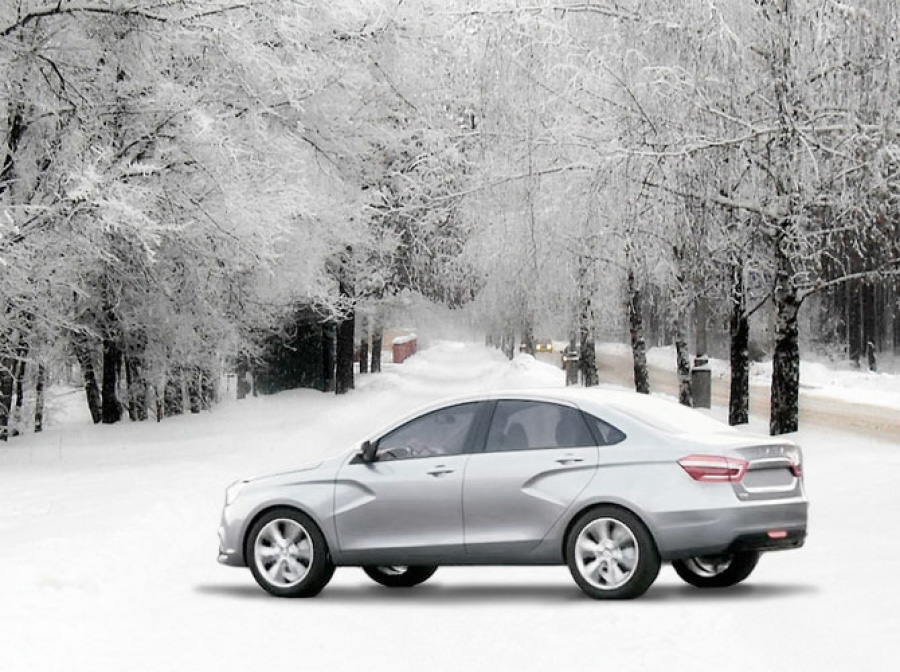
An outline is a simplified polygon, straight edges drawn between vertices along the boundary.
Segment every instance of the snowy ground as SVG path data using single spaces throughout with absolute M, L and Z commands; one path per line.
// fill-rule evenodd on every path
M 582 596 L 564 568 L 441 568 L 432 581 L 411 591 L 392 591 L 373 584 L 356 568 L 339 569 L 329 587 L 315 600 L 279 600 L 265 596 L 246 570 L 218 566 L 216 531 L 224 487 L 237 478 L 280 470 L 345 448 L 397 414 L 446 395 L 484 388 L 563 385 L 562 371 L 524 356 L 509 364 L 498 353 L 478 347 L 445 342 L 380 375 L 362 376 L 355 392 L 342 397 L 302 391 L 224 404 L 209 413 L 152 423 L 92 427 L 74 394 L 59 403 L 58 423 L 43 434 L 21 437 L 0 449 L 0 671 L 329 670 L 445 670 L 565 669 L 678 670 L 889 670 L 900 664 L 897 568 L 900 544 L 900 444 L 806 427 L 795 438 L 804 446 L 808 490 L 812 503 L 808 544 L 802 550 L 765 556 L 747 584 L 722 592 L 702 592 L 684 585 L 668 566 L 646 596 L 633 602 L 599 603 Z

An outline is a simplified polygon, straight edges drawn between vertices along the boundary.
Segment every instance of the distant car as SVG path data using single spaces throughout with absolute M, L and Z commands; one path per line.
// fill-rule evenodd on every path
M 220 527 L 220 563 L 249 567 L 259 585 L 274 596 L 309 597 L 323 590 L 337 566 L 361 566 L 373 580 L 390 587 L 410 587 L 427 580 L 440 565 L 567 564 L 577 585 L 593 598 L 631 598 L 643 594 L 655 580 L 662 562 L 671 562 L 684 581 L 702 588 L 733 586 L 748 577 L 763 551 L 800 547 L 805 541 L 808 503 L 804 490 L 801 449 L 787 440 L 742 434 L 693 410 L 660 399 L 632 393 L 568 388 L 466 397 L 433 406 L 388 427 L 347 453 L 291 472 L 237 483 L 228 488 Z
M 545 352 L 552 353 L 554 350 L 553 344 L 551 340 L 542 340 L 535 343 L 535 352 Z

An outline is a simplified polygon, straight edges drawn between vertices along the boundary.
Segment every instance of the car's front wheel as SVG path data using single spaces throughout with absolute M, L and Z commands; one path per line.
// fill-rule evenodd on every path
M 335 570 L 324 537 L 314 521 L 301 512 L 287 508 L 279 508 L 267 512 L 254 523 L 247 538 L 245 557 L 254 577 L 261 587 L 271 594 L 281 597 L 311 597 L 317 595 L 329 582 Z
M 746 579 L 755 568 L 761 553 L 754 551 L 746 551 L 737 553 L 712 556 L 700 556 L 672 561 L 673 567 L 679 576 L 688 583 L 699 588 L 719 588 L 733 586 Z
M 661 562 L 657 548 L 647 528 L 634 514 L 622 509 L 604 506 L 588 511 L 580 516 L 572 527 L 567 540 L 566 555 L 568 565 L 575 581 L 586 594 L 597 599 L 630 599 L 642 595 L 655 580 L 660 570 Z
M 421 584 L 432 576 L 437 571 L 437 566 L 378 566 L 370 565 L 363 567 L 364 572 L 371 578 L 378 583 L 385 586 L 394 588 L 399 587 L 411 587 Z

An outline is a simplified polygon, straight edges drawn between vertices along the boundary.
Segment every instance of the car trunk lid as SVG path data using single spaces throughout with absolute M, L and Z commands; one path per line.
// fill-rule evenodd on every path
M 740 481 L 731 483 L 736 494 L 741 501 L 775 500 L 789 498 L 802 495 L 802 453 L 797 445 L 790 443 L 768 443 L 761 445 L 748 446 L 734 449 L 736 455 L 748 463 L 746 473 Z

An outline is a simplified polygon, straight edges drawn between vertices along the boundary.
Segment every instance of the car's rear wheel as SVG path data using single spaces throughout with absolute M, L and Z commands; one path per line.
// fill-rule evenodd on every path
M 335 570 L 324 537 L 314 521 L 301 512 L 287 508 L 279 508 L 266 513 L 254 523 L 247 538 L 245 557 L 254 577 L 261 587 L 271 594 L 281 597 L 311 597 L 317 595 L 329 582 Z
M 437 571 L 437 566 L 378 566 L 370 565 L 363 567 L 364 572 L 371 578 L 378 583 L 385 586 L 394 588 L 399 587 L 411 587 L 421 584 L 432 576 Z
M 738 553 L 709 556 L 699 556 L 678 560 L 672 562 L 673 567 L 679 576 L 688 583 L 699 588 L 719 588 L 733 586 L 744 580 L 752 573 L 758 562 L 761 553 L 754 551 L 747 551 Z
M 628 599 L 640 596 L 650 587 L 659 573 L 661 562 L 657 548 L 647 528 L 634 514 L 622 509 L 604 506 L 589 511 L 581 515 L 571 528 L 566 545 L 567 564 L 575 581 L 586 594 L 597 599 Z

